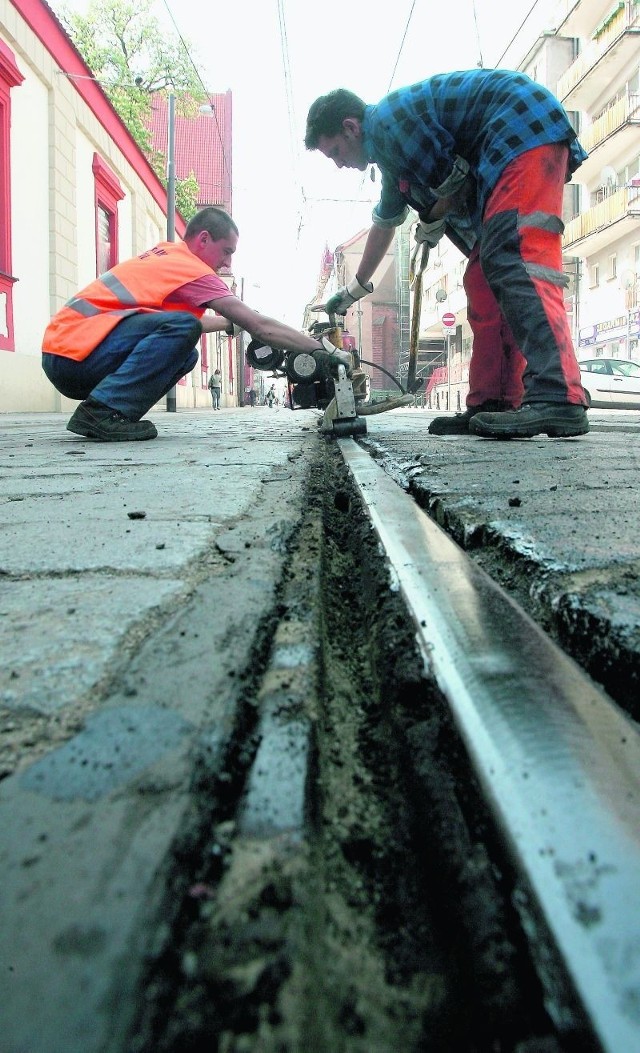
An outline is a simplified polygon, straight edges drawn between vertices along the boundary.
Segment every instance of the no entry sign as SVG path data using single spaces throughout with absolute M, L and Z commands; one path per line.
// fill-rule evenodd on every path
M 442 325 L 446 328 L 451 328 L 455 327 L 456 323 L 456 318 L 454 313 L 450 312 L 443 313 L 442 320 Z

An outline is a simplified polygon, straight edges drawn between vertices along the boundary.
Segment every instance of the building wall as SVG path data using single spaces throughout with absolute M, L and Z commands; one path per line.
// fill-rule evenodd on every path
M 577 358 L 612 356 L 640 360 L 640 188 L 633 188 L 634 176 L 640 181 L 640 4 L 628 1 L 614 12 L 610 0 L 564 0 L 553 17 L 553 29 L 531 37 L 526 25 L 511 49 L 507 67 L 521 69 L 551 89 L 562 101 L 582 142 L 586 140 L 594 123 L 622 96 L 628 100 L 632 123 L 603 135 L 565 189 L 563 218 L 566 226 L 564 239 L 565 271 L 571 282 L 565 297 Z M 432 390 L 431 407 L 445 408 L 450 394 L 450 408 L 465 404 L 471 343 L 464 294 L 461 300 L 455 274 L 459 254 L 442 243 L 432 255 L 424 286 L 421 339 L 438 337 L 443 308 L 455 312 L 461 349 L 449 357 L 450 373 L 444 372 Z M 595 212 L 591 221 L 588 213 L 609 194 L 627 194 L 621 206 L 612 196 L 610 215 Z M 596 40 L 596 28 L 610 15 L 618 21 L 618 28 L 612 27 L 610 40 Z M 587 231 L 586 236 L 573 236 L 572 229 L 576 223 Z M 446 291 L 446 299 L 438 306 L 434 293 L 439 289 Z M 608 172 L 613 186 L 602 188 Z M 571 88 L 571 71 L 580 68 Z
M 568 110 L 578 109 L 580 136 L 590 156 L 573 177 L 582 184 L 581 217 L 565 231 L 565 249 L 576 257 L 578 278 L 574 324 L 574 338 L 579 358 L 605 356 L 640 359 L 638 292 L 640 288 L 640 4 L 628 2 L 616 8 L 607 0 L 590 0 L 580 6 L 558 10 L 559 36 L 570 39 L 574 53 L 558 83 L 558 93 Z M 624 106 L 628 120 L 619 120 Z
M 48 238 L 49 221 L 48 164 L 48 87 L 16 53 L 17 61 L 26 80 L 11 93 L 12 112 L 11 159 L 12 248 L 13 274 L 19 278 L 13 288 L 13 302 L 16 352 L 0 351 L 0 409 L 25 408 L 32 398 L 33 408 L 43 409 L 51 407 L 50 386 L 40 368 L 40 353 L 42 334 L 49 319 L 49 274 L 50 264 Z M 28 129 L 28 135 L 13 134 L 15 129 Z
M 39 0 L 0 0 L 0 39 L 10 51 L 25 81 L 11 90 L 10 171 L 12 243 L 13 301 L 15 351 L 0 350 L 0 412 L 33 411 L 70 411 L 75 404 L 57 394 L 41 370 L 41 341 L 50 317 L 81 287 L 96 276 L 95 181 L 92 166 L 96 153 L 117 179 L 125 196 L 117 203 L 119 260 L 139 253 L 167 237 L 166 192 L 96 84 L 49 8 Z M 211 403 L 200 364 L 177 388 L 177 406 L 206 406 Z M 176 236 L 182 233 L 185 225 L 176 217 Z
M 345 314 L 345 328 L 354 339 L 356 347 L 365 362 L 363 369 L 370 375 L 372 391 L 388 389 L 394 385 L 381 372 L 365 363 L 370 362 L 382 365 L 395 375 L 397 370 L 399 354 L 398 339 L 398 306 L 396 292 L 396 256 L 395 241 L 391 245 L 372 278 L 374 292 L 358 301 Z M 348 284 L 355 276 L 363 251 L 368 231 L 362 231 L 335 249 L 333 270 L 323 292 L 323 299 L 327 299 L 338 287 Z M 322 321 L 326 321 L 326 317 L 315 315 Z

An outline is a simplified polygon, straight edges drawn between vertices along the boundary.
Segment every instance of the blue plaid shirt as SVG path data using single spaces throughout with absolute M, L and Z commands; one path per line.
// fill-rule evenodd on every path
M 384 226 L 397 226 L 407 215 L 407 203 L 419 211 L 429 212 L 438 196 L 447 196 L 437 191 L 451 174 L 457 157 L 462 157 L 470 167 L 475 197 L 469 204 L 474 223 L 479 222 L 487 199 L 504 168 L 515 158 L 524 152 L 545 144 L 566 143 L 569 147 L 568 178 L 587 157 L 561 104 L 548 89 L 518 71 L 477 69 L 436 75 L 416 84 L 392 92 L 377 104 L 366 107 L 362 124 L 365 149 L 371 162 L 378 166 L 382 175 L 382 193 L 373 215 L 374 222 Z

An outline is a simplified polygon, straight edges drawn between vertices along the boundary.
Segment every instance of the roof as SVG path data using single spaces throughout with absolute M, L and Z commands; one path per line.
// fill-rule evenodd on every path
M 176 104 L 175 123 L 175 172 L 177 180 L 184 180 L 193 172 L 200 188 L 197 203 L 198 207 L 209 205 L 221 206 L 231 213 L 232 209 L 231 147 L 232 143 L 232 95 L 229 89 L 226 93 L 211 95 L 208 100 L 213 112 L 205 113 L 196 112 L 196 116 L 188 117 L 180 114 Z M 168 148 L 168 96 L 158 92 L 152 96 L 152 113 L 148 124 L 151 134 L 153 149 L 167 156 Z

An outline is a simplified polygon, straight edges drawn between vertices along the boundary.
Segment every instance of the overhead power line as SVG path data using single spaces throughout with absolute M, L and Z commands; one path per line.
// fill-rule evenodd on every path
M 517 38 L 522 29 L 535 10 L 539 3 L 539 0 L 534 0 L 531 7 L 525 16 L 509 42 L 496 62 L 496 67 L 499 67 L 503 60 L 509 49 Z
M 414 9 L 416 4 L 416 0 L 412 0 L 411 8 L 408 15 L 406 22 L 402 39 L 387 89 L 387 93 L 390 91 L 400 58 L 402 53 L 412 17 Z
M 167 0 L 163 0 L 165 7 L 183 48 L 186 56 L 191 64 L 205 95 L 209 101 L 217 130 L 222 156 L 224 168 L 230 185 L 231 181 L 230 169 L 227 158 L 223 139 L 217 116 L 216 108 L 211 103 L 211 90 L 204 85 L 200 72 L 178 27 Z

